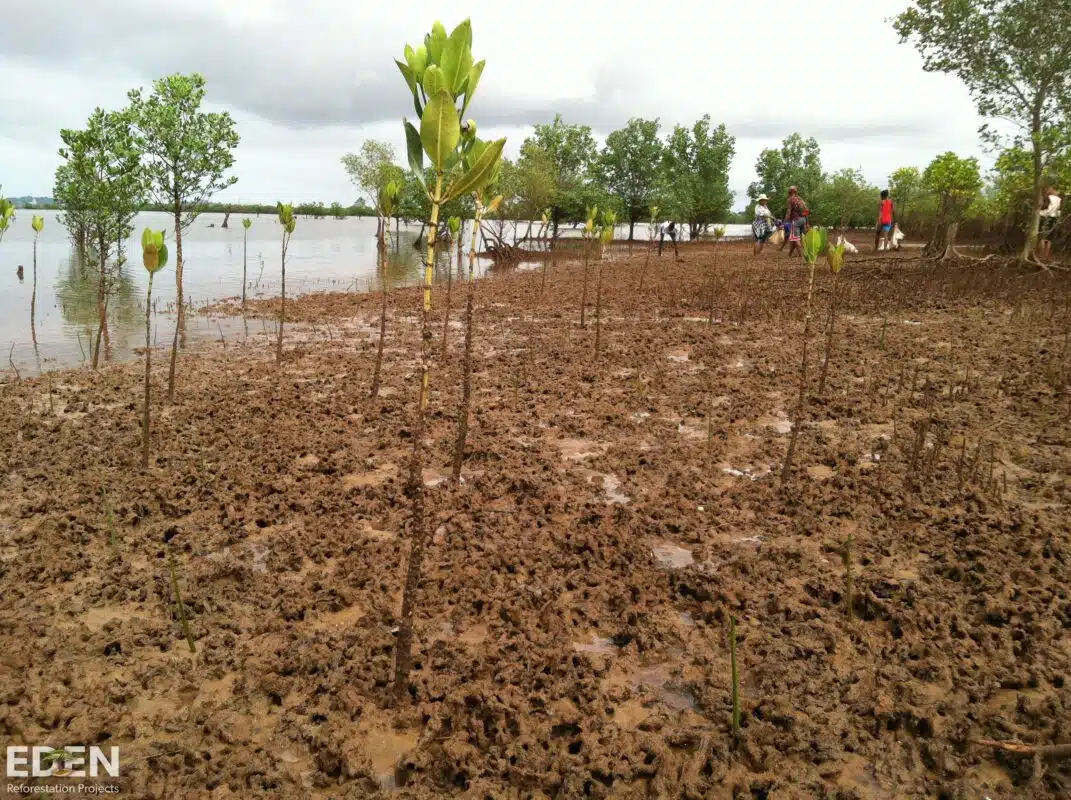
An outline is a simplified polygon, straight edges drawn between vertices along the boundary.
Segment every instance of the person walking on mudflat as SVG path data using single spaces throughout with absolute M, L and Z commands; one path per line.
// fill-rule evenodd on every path
M 1039 238 L 1036 255 L 1039 260 L 1046 261 L 1051 260 L 1052 246 L 1051 238 L 1060 221 L 1062 200 L 1054 187 L 1048 187 L 1045 191 L 1046 206 L 1040 213 Z
M 753 234 L 755 239 L 754 254 L 759 255 L 776 229 L 772 213 L 768 206 L 768 196 L 761 193 L 757 199 L 755 210 L 755 217 L 752 224 Z
M 876 253 L 879 249 L 889 250 L 891 243 L 891 238 L 894 222 L 894 205 L 888 189 L 881 191 L 876 228 L 876 235 L 874 248 Z M 884 240 L 884 247 L 879 246 Z
M 801 240 L 806 227 L 809 208 L 804 200 L 800 197 L 796 185 L 788 188 L 788 204 L 785 218 L 785 222 L 790 224 L 789 246 L 789 257 L 798 252 L 802 256 Z

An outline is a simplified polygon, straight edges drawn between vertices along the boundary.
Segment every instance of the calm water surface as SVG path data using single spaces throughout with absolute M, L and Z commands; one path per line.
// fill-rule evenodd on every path
M 88 363 L 99 321 L 96 298 L 97 276 L 77 263 L 58 212 L 44 211 L 45 226 L 37 241 L 36 308 L 33 331 L 30 322 L 31 295 L 34 291 L 32 209 L 18 209 L 14 223 L 0 244 L 0 351 L 0 366 L 9 374 L 8 354 L 22 375 Z M 323 291 L 366 291 L 378 285 L 374 218 L 315 219 L 302 217 L 298 222 L 287 255 L 287 296 Z M 144 227 L 167 230 L 171 263 L 153 279 L 152 339 L 159 347 L 172 342 L 175 300 L 174 239 L 168 214 L 144 213 L 135 218 L 134 233 L 126 247 L 129 262 L 123 267 L 108 306 L 109 344 L 101 352 L 106 360 L 125 360 L 144 344 L 144 307 L 148 276 L 140 262 L 140 233 Z M 240 215 L 231 215 L 229 228 L 223 229 L 221 213 L 199 215 L 183 236 L 185 300 L 196 308 L 242 295 L 243 231 Z M 278 295 L 280 274 L 280 229 L 274 216 L 254 216 L 247 237 L 247 298 L 266 298 Z M 391 249 L 386 277 L 392 287 L 419 281 L 422 248 L 414 247 L 420 226 L 401 227 Z M 187 314 L 187 342 L 238 334 L 242 325 L 197 314 Z M 436 276 L 445 279 L 447 266 L 444 252 Z M 481 275 L 491 265 L 481 259 L 476 270 Z M 561 229 L 562 236 L 579 236 L 577 229 Z M 646 235 L 646 226 L 636 226 L 637 239 Z M 25 267 L 22 281 L 16 276 L 19 264 Z M 627 238 L 626 225 L 616 235 Z M 512 241 L 509 225 L 503 233 Z M 522 237 L 527 223 L 520 225 Z

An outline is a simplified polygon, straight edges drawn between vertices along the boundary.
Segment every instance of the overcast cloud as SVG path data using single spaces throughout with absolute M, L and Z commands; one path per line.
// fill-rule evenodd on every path
M 658 4 L 654 15 L 613 6 L 549 1 L 517 11 L 514 4 L 477 2 L 461 5 L 413 1 L 387 5 L 338 0 L 50 0 L 45 4 L 5 0 L 0 33 L 0 177 L 6 195 L 50 195 L 61 127 L 80 127 L 94 107 L 122 107 L 127 90 L 169 73 L 199 71 L 207 77 L 210 106 L 232 112 L 242 138 L 235 169 L 240 181 L 224 195 L 234 200 L 353 201 L 355 194 L 338 160 L 368 137 L 390 140 L 402 156 L 401 116 L 413 113 L 405 84 L 393 63 L 407 41 L 416 44 L 438 15 L 449 29 L 466 13 L 473 19 L 475 56 L 489 62 L 471 111 L 485 136 L 508 136 L 507 155 L 514 156 L 531 127 L 561 113 L 566 121 L 591 125 L 599 139 L 634 116 L 660 118 L 664 131 L 708 113 L 738 138 L 731 179 L 739 207 L 759 153 L 794 131 L 819 139 L 825 168 L 859 167 L 878 185 L 899 165 L 925 163 L 945 149 L 979 155 L 978 120 L 966 91 L 953 77 L 925 74 L 912 47 L 900 44 L 886 19 L 906 6 L 906 1 L 830 0 L 809 7 L 806 24 L 785 25 L 785 15 L 741 0 L 710 4 Z M 817 43 L 805 44 L 805 31 L 814 33 Z

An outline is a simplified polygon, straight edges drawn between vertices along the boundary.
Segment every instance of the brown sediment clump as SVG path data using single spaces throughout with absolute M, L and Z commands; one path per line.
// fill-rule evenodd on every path
M 387 710 L 409 514 L 404 488 L 419 347 L 418 292 L 392 291 L 381 397 L 369 404 L 379 296 L 329 293 L 288 300 L 289 343 L 277 368 L 268 336 L 203 346 L 185 355 L 177 403 L 156 408 L 151 474 L 139 470 L 139 362 L 59 375 L 51 412 L 44 378 L 0 385 L 0 736 L 6 743 L 119 745 L 123 797 L 838 797 L 1067 797 L 1068 762 L 1044 764 L 975 744 L 981 738 L 1044 746 L 1071 740 L 1071 578 L 1067 279 L 978 266 L 895 260 L 848 262 L 825 398 L 810 398 L 790 483 L 778 486 L 798 368 L 805 269 L 774 253 L 758 259 L 730 244 L 717 253 L 715 325 L 707 325 L 708 253 L 652 260 L 639 293 L 644 250 L 607 262 L 601 363 L 593 364 L 593 333 L 576 327 L 580 269 L 560 264 L 541 295 L 539 271 L 495 274 L 480 287 L 475 348 L 473 420 L 461 486 L 449 483 L 461 359 L 433 371 L 427 482 L 432 533 L 417 607 L 413 704 Z M 728 615 L 736 616 L 742 704 L 741 744 L 731 747 Z M 190 654 L 174 614 L 162 534 L 168 530 L 198 653 Z M 854 615 L 846 617 L 841 547 L 852 536 Z M 815 309 L 827 303 L 828 275 L 820 274 Z M 114 548 L 100 488 L 114 513 Z

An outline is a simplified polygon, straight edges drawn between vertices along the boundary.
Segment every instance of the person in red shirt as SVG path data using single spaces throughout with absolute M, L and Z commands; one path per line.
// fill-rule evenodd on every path
M 888 189 L 881 191 L 876 228 L 875 251 L 882 249 L 888 250 L 890 246 L 890 240 L 894 222 L 894 205 Z M 883 240 L 885 247 L 880 247 Z

